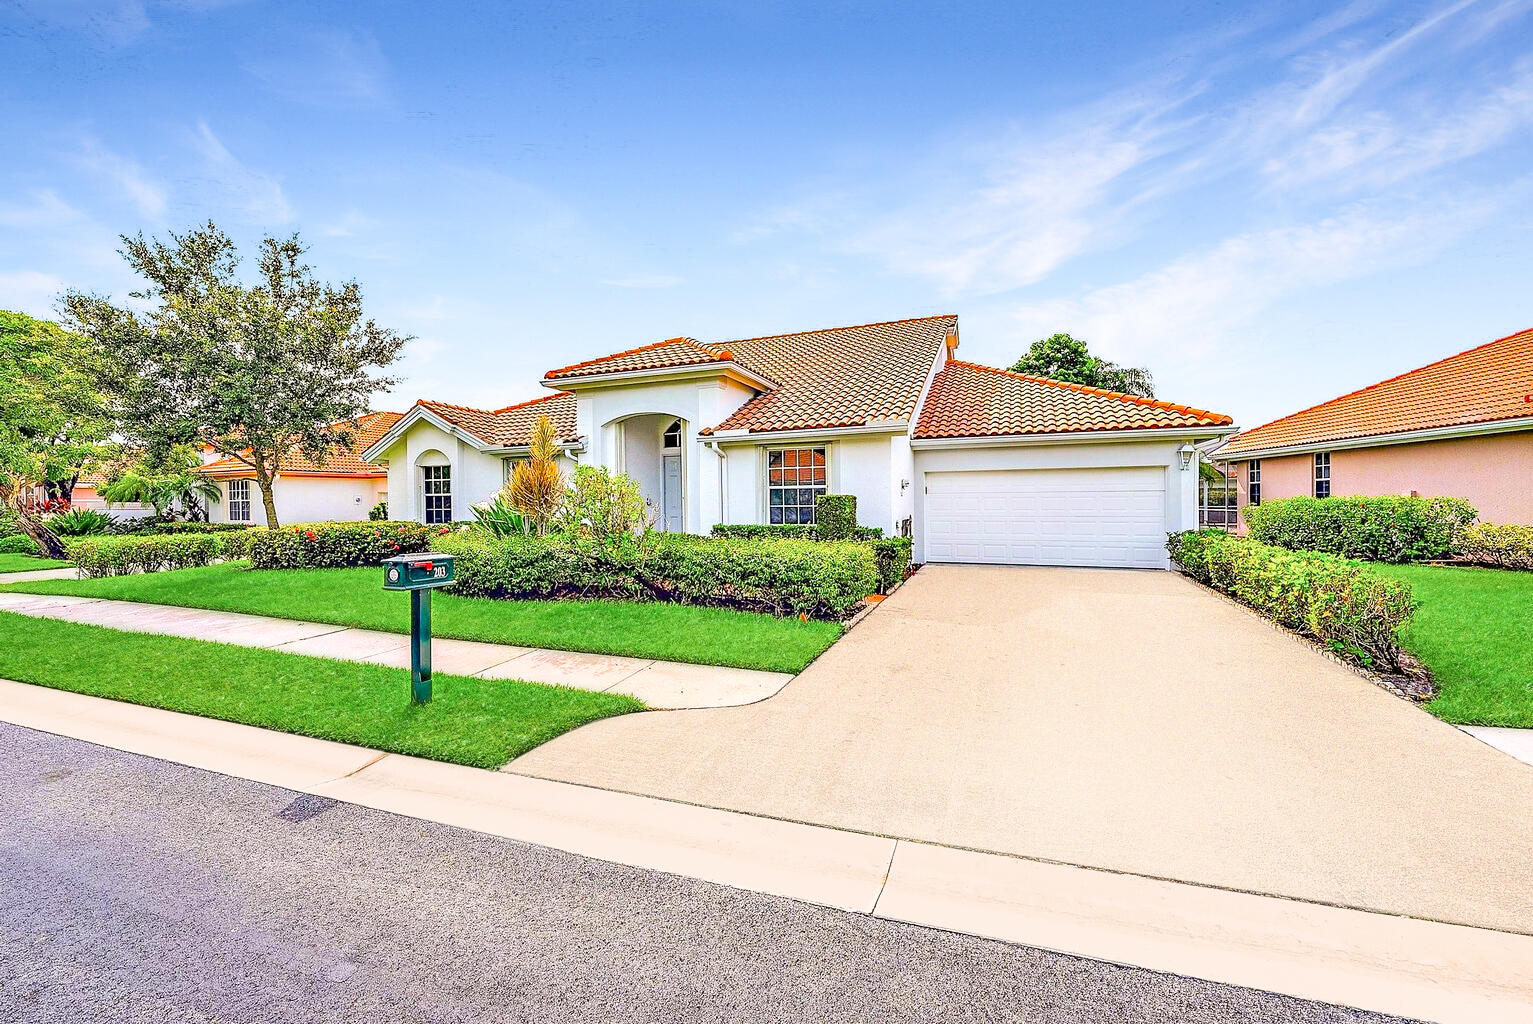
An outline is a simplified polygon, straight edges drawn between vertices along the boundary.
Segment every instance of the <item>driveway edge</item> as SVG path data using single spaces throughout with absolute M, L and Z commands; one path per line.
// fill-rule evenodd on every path
M 1448 1022 L 1524 1020 L 1533 1015 L 1533 937 L 1518 935 L 894 839 L 431 761 L 0 679 L 0 720 L 206 770 L 595 858 L 909 923 L 1381 1012 Z

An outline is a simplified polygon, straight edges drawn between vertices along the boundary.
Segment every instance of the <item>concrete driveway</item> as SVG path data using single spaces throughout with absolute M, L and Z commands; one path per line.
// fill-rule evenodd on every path
M 644 714 L 596 722 L 529 752 L 506 771 L 880 834 L 1248 891 L 1533 934 L 1533 770 L 1352 674 L 1256 616 L 1172 573 L 1001 567 L 929 566 L 774 698 L 748 707 Z

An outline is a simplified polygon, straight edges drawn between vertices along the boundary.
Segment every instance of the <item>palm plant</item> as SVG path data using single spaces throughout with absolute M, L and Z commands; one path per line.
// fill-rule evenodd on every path
M 195 521 L 207 521 L 207 505 L 221 501 L 222 493 L 216 481 L 191 471 L 185 471 L 160 475 L 129 470 L 103 488 L 101 495 L 109 504 L 140 503 L 150 505 L 159 519 L 172 518 L 178 505 L 184 510 L 188 519 Z
M 540 536 L 546 534 L 558 511 L 567 490 L 563 475 L 558 466 L 554 427 L 548 416 L 540 416 L 533 425 L 529 448 L 529 458 L 515 465 L 511 478 L 502 492 L 508 504 L 523 515 Z
M 503 489 L 490 503 L 472 506 L 471 510 L 480 528 L 490 535 L 499 539 L 511 536 L 524 536 L 528 531 L 528 524 L 526 518 L 508 503 Z

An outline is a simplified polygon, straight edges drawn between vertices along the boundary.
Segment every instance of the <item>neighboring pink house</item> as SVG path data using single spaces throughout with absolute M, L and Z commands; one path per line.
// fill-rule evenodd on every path
M 1533 523 L 1533 330 L 1527 330 L 1483 345 L 1231 437 L 1211 458 L 1228 465 L 1240 489 L 1239 503 L 1297 496 L 1360 495 L 1450 496 L 1466 498 L 1477 507 L 1484 522 Z

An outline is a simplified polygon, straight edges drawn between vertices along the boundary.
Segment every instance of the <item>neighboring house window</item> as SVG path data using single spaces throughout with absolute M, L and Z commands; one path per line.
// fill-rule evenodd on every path
M 250 481 L 246 479 L 230 480 L 227 491 L 227 504 L 228 518 L 230 522 L 250 522 L 252 511 L 250 492 Z
M 1324 498 L 1329 496 L 1331 491 L 1331 463 L 1330 452 L 1321 452 L 1314 455 L 1313 483 L 1313 495 L 1317 498 Z
M 812 524 L 815 520 L 815 506 L 818 496 L 825 493 L 827 488 L 826 453 L 825 448 L 800 448 L 768 451 L 768 522 L 774 524 Z
M 1261 460 L 1254 460 L 1248 463 L 1248 504 L 1259 505 L 1261 501 Z
M 428 524 L 445 524 L 452 522 L 451 469 L 450 465 L 428 465 L 422 467 L 423 521 Z

